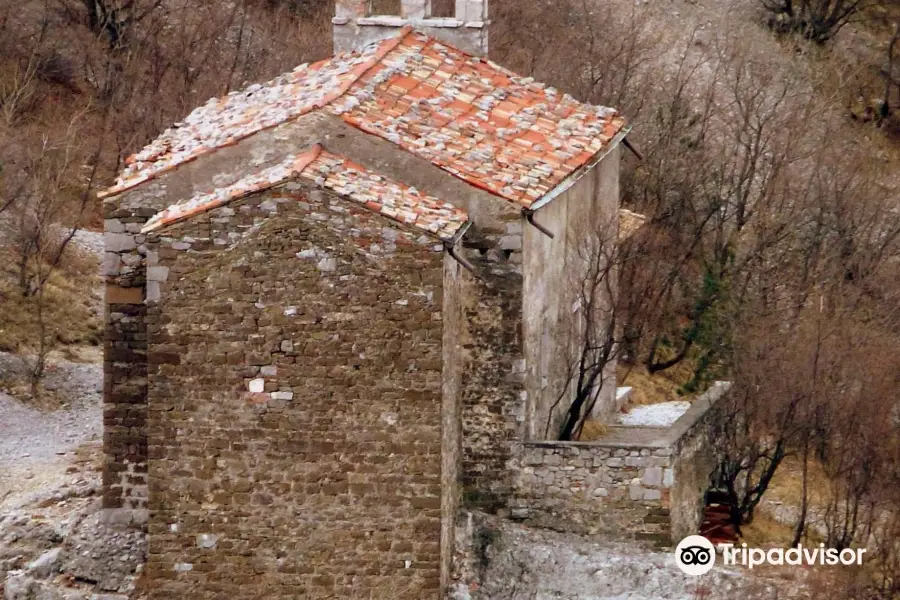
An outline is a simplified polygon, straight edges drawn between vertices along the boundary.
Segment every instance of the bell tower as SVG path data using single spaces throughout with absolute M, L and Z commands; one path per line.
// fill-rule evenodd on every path
M 486 57 L 488 50 L 488 27 L 487 0 L 336 0 L 336 11 L 332 20 L 334 52 L 339 53 L 359 48 L 376 41 L 396 35 L 400 28 L 408 25 L 467 52 Z

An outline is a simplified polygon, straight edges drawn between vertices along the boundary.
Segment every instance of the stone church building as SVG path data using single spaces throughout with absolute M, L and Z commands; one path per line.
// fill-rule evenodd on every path
M 456 0 L 457 17 L 430 17 L 427 0 L 403 0 L 400 15 L 369 15 L 365 0 L 338 0 L 334 21 L 335 56 L 206 103 L 134 156 L 105 198 L 107 334 L 105 364 L 104 504 L 108 519 L 145 527 L 150 540 L 146 576 L 150 598 L 250 599 L 275 598 L 439 598 L 450 584 L 459 515 L 470 509 L 506 514 L 519 509 L 516 493 L 535 471 L 517 472 L 516 464 L 554 464 L 535 455 L 565 411 L 566 373 L 580 321 L 570 274 L 578 271 L 584 229 L 618 222 L 620 146 L 629 126 L 615 110 L 586 104 L 487 60 L 486 0 Z M 665 511 L 669 498 L 662 475 L 673 454 L 664 448 L 634 469 L 647 485 L 621 493 Z M 597 415 L 615 410 L 614 384 L 602 392 Z M 600 512 L 606 497 L 586 496 Z M 587 457 L 579 466 L 589 471 L 600 463 Z

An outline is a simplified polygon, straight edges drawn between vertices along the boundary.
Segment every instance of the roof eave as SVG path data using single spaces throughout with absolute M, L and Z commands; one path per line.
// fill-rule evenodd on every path
M 595 166 L 601 162 L 611 152 L 615 149 L 628 134 L 632 128 L 630 124 L 626 124 L 620 129 L 607 145 L 602 148 L 583 165 L 570 174 L 552 189 L 543 196 L 534 201 L 528 208 L 533 211 L 535 211 L 545 206 L 564 193 L 569 189 Z
M 467 219 L 457 230 L 451 238 L 442 241 L 453 246 L 454 246 L 460 241 L 472 224 L 471 220 Z

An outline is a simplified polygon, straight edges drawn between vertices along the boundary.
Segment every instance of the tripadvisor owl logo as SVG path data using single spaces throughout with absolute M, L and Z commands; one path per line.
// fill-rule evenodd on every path
M 794 566 L 805 565 L 809 566 L 816 565 L 861 565 L 867 548 L 826 548 L 824 543 L 820 543 L 818 548 L 810 548 L 800 545 L 789 548 L 749 548 L 745 542 L 736 548 L 733 543 L 719 544 L 718 549 L 722 552 L 723 566 L 742 565 L 750 569 L 762 565 L 789 565 Z M 676 547 L 675 556 L 677 566 L 686 574 L 694 576 L 702 575 L 710 571 L 716 562 L 716 549 L 710 541 L 700 535 L 692 535 L 683 539 Z
M 675 552 L 676 564 L 685 574 L 695 576 L 703 575 L 713 568 L 716 558 L 716 552 L 712 543 L 704 537 L 697 535 L 692 535 L 683 539 L 676 548 Z

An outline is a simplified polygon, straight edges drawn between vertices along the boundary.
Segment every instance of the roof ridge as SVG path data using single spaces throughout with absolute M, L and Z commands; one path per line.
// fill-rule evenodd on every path
M 370 59 L 354 68 L 351 72 L 353 76 L 332 92 L 310 105 L 307 109 L 290 119 L 278 122 L 251 132 L 243 136 L 231 139 L 229 145 L 233 145 L 244 139 L 266 130 L 275 128 L 296 120 L 312 112 L 326 107 L 346 94 L 363 76 L 380 63 L 386 56 L 400 45 L 415 29 L 408 25 L 403 27 L 398 35 L 379 41 L 379 47 Z M 122 193 L 178 167 L 216 149 L 217 148 L 207 148 L 182 162 L 162 169 L 150 175 L 136 178 L 126 184 L 117 183 L 105 190 L 98 193 L 98 198 L 102 199 Z M 336 55 L 316 62 L 327 62 L 341 55 Z M 354 50 L 343 54 L 351 54 L 358 51 Z M 215 99 L 223 100 L 227 95 Z
M 411 25 L 407 25 L 402 28 L 400 33 L 393 37 L 384 39 L 379 43 L 384 45 L 376 51 L 371 60 L 352 69 L 356 76 L 341 84 L 336 91 L 336 93 L 329 94 L 318 103 L 314 103 L 311 110 L 315 110 L 323 108 L 331 104 L 342 97 L 364 76 L 373 68 L 384 60 L 387 55 L 398 47 L 414 30 Z
M 281 180 L 274 182 L 263 180 L 242 190 L 220 197 L 214 197 L 204 202 L 199 202 L 183 212 L 170 213 L 171 208 L 180 205 L 177 203 L 159 212 L 150 219 L 141 230 L 142 235 L 174 224 L 255 193 L 269 189 L 279 184 Z M 320 143 L 316 143 L 307 150 L 294 156 L 291 165 L 291 174 L 300 174 L 308 166 L 318 158 L 324 148 Z M 209 193 L 194 195 L 191 199 L 214 195 L 214 191 Z M 279 168 L 279 164 L 269 168 Z

